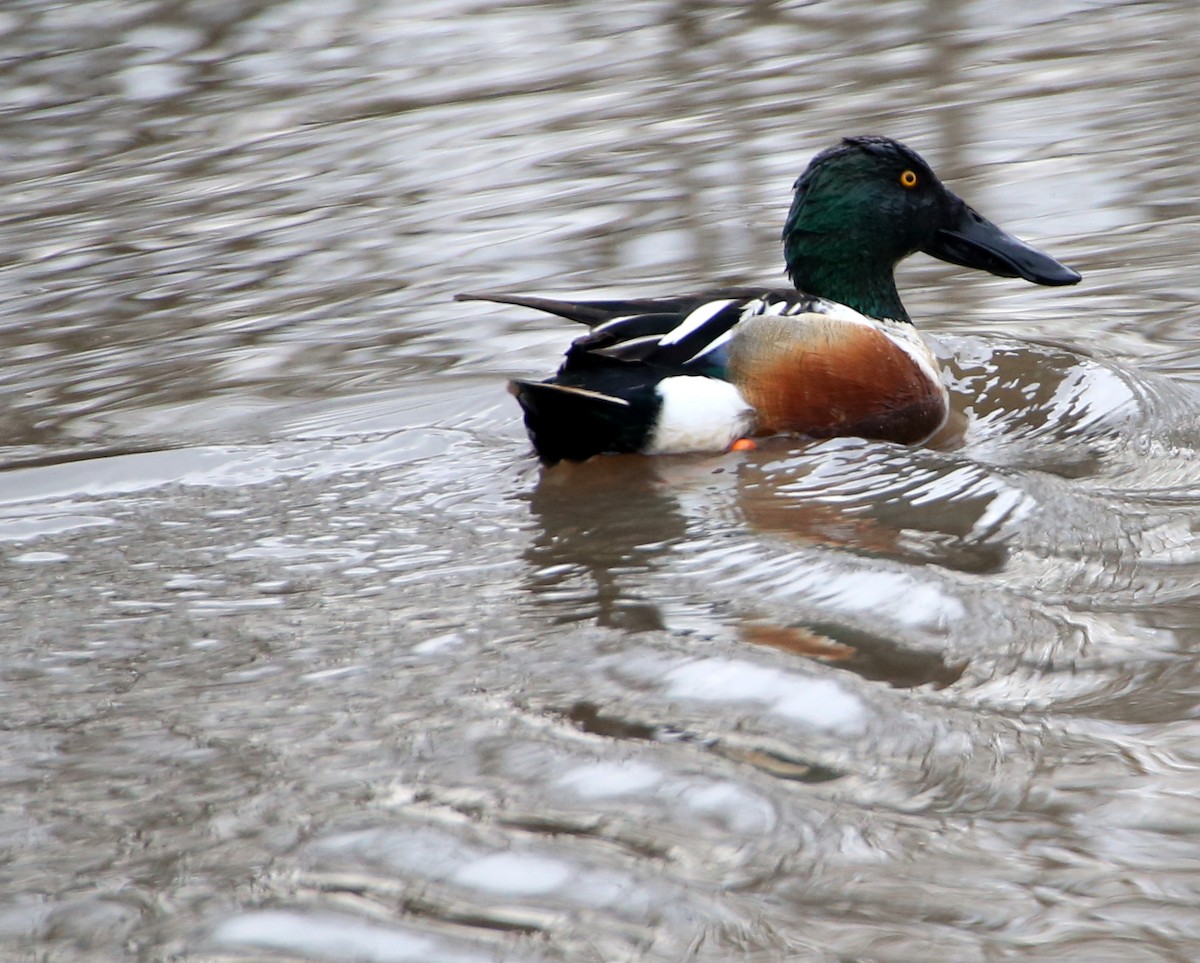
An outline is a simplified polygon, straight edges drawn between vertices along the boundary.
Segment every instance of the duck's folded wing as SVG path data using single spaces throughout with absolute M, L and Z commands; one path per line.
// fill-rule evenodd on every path
M 711 290 L 694 294 L 651 298 L 573 301 L 495 292 L 460 293 L 454 299 L 460 301 L 486 301 L 530 308 L 594 327 L 618 319 L 641 315 L 660 314 L 675 316 L 677 323 L 701 305 L 714 300 L 743 298 L 747 300 L 766 296 L 778 300 L 798 297 L 797 292 L 789 289 L 769 290 L 758 288 L 732 287 Z

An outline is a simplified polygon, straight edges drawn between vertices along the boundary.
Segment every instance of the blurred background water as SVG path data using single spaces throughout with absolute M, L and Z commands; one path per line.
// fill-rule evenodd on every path
M 1200 114 L 1200 12 L 1192 2 L 625 2 L 410 0 L 10 0 L 0 23 L 0 956 L 28 960 L 633 961 L 1189 961 L 1200 957 L 1200 338 L 1200 175 L 1191 138 Z M 574 329 L 518 309 L 451 301 L 460 290 L 651 295 L 783 280 L 778 235 L 794 179 L 817 149 L 865 131 L 906 140 L 983 213 L 1084 273 L 1078 289 L 1045 290 L 916 258 L 899 275 L 907 307 L 937 348 L 964 429 L 956 443 L 915 449 L 858 440 L 779 440 L 749 454 L 611 459 L 543 473 L 532 458 L 504 380 L 550 372 Z

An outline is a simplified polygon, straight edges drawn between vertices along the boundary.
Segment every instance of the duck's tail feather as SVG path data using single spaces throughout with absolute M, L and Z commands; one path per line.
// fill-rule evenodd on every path
M 516 396 L 524 412 L 527 430 L 536 451 L 544 464 L 551 465 L 563 460 L 581 461 L 601 453 L 637 452 L 645 447 L 650 426 L 640 405 L 633 401 L 591 389 L 561 384 L 515 379 L 509 382 L 509 391 Z
M 795 299 L 796 291 L 772 290 L 757 288 L 733 287 L 718 289 L 694 295 L 628 299 L 573 301 L 491 292 L 460 293 L 454 297 L 459 301 L 485 301 L 524 307 L 548 313 L 593 327 L 615 319 L 638 315 L 671 313 L 681 318 L 707 302 L 725 298 L 732 299 L 747 299 L 763 297 L 771 299 Z
M 593 326 L 610 319 L 620 313 L 613 308 L 622 302 L 599 301 L 595 302 L 576 302 L 521 295 L 487 292 L 462 293 L 455 296 L 455 301 L 485 301 L 524 307 L 552 314 L 576 322 Z

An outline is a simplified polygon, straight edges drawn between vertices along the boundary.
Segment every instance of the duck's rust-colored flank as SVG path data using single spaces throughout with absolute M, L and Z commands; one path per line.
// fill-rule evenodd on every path
M 941 426 L 947 412 L 946 395 L 940 384 L 929 376 L 933 357 L 924 365 L 879 328 L 836 320 L 821 314 L 796 317 L 760 317 L 747 320 L 730 350 L 727 374 L 756 412 L 757 433 L 795 432 L 817 438 L 847 435 L 914 443 L 927 439 Z

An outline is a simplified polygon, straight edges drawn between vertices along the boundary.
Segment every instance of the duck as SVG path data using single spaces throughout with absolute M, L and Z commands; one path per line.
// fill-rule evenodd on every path
M 918 333 L 900 299 L 893 274 L 897 263 L 919 251 L 955 265 L 1048 286 L 1077 284 L 1081 274 L 999 228 L 945 186 L 919 153 L 895 140 L 877 135 L 850 136 L 816 154 L 796 182 L 782 233 L 784 260 L 793 289 L 733 287 L 680 296 L 578 301 L 490 292 L 458 295 L 459 300 L 484 300 L 545 312 L 589 327 L 571 343 L 556 374 L 543 380 L 513 379 L 508 388 L 518 401 L 533 448 L 544 465 L 585 461 L 600 454 L 719 452 L 756 447 L 755 438 L 784 433 L 819 439 L 848 435 L 912 446 L 930 439 L 948 418 L 949 397 L 934 353 Z

